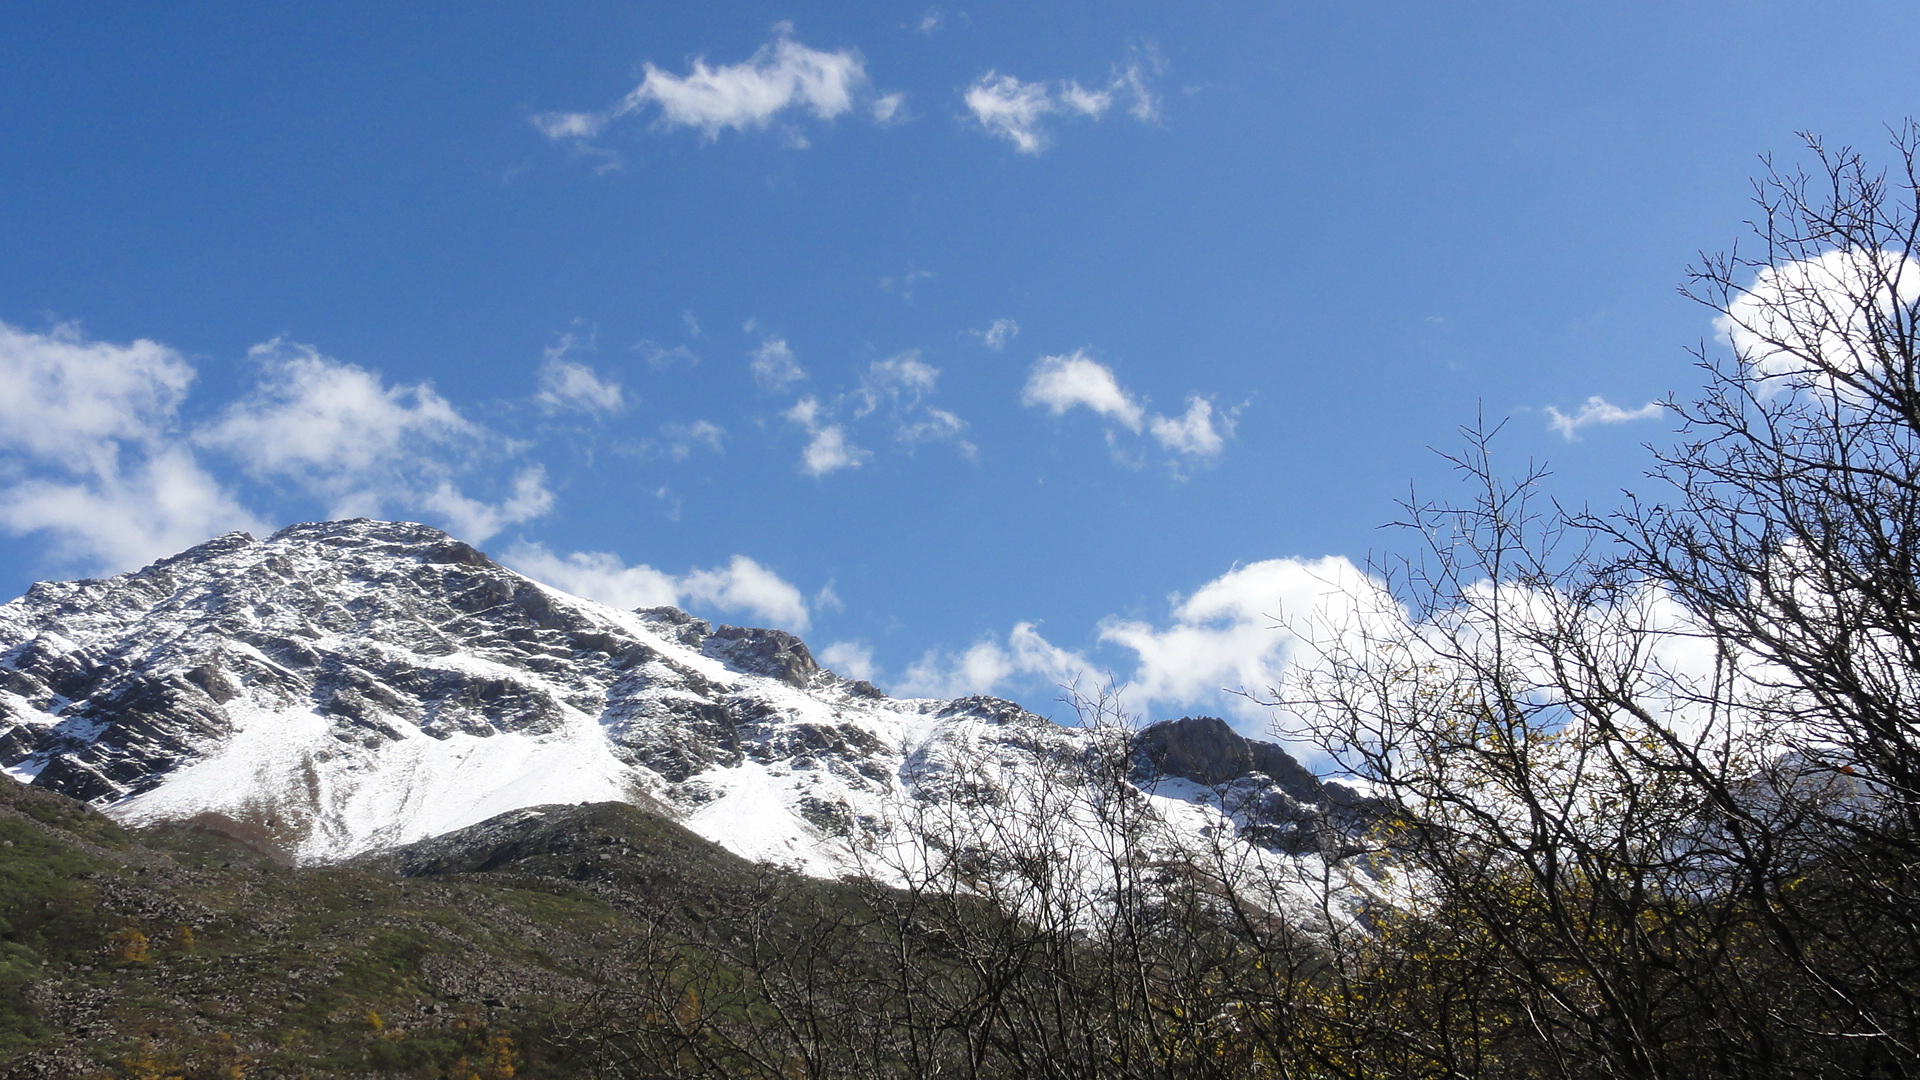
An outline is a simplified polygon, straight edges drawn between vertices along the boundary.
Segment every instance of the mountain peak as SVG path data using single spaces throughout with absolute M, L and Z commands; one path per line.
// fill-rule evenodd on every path
M 403 557 L 410 556 L 429 563 L 456 563 L 475 566 L 494 565 L 483 553 L 439 529 L 420 523 L 357 518 L 344 520 L 297 524 L 281 529 L 270 538 L 270 542 L 308 543 L 342 550 L 356 550 Z

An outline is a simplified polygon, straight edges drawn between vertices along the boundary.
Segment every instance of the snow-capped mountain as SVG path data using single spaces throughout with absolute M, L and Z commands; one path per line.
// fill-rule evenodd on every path
M 655 808 L 738 854 L 822 874 L 907 868 L 908 836 L 934 818 L 982 842 L 1010 842 L 1010 821 L 1066 832 L 1101 827 L 1076 810 L 1100 760 L 1128 762 L 1126 783 L 1164 838 L 1231 851 L 1234 864 L 1299 878 L 1302 902 L 1328 885 L 1357 904 L 1384 887 L 1346 853 L 1362 801 L 1338 785 L 1323 785 L 1274 746 L 1243 740 L 1218 720 L 1181 720 L 1129 734 L 1062 727 L 1000 699 L 902 700 L 820 668 L 802 641 L 782 631 L 711 625 L 672 608 L 624 612 L 535 583 L 441 532 L 421 525 L 358 520 L 292 526 L 264 540 L 235 532 L 114 579 L 39 584 L 0 610 L 0 765 L 14 778 L 82 799 L 131 824 L 221 815 L 306 861 L 333 860 L 442 834 L 518 808 L 551 803 L 625 801 Z

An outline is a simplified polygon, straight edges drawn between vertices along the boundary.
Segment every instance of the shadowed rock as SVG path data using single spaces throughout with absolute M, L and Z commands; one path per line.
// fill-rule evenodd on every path
M 1275 744 L 1250 740 L 1233 731 L 1225 721 L 1215 717 L 1189 717 L 1153 724 L 1134 737 L 1135 771 L 1142 779 L 1158 776 L 1183 778 L 1208 787 L 1222 786 L 1256 771 L 1264 774 L 1292 793 L 1317 803 L 1322 798 L 1319 781 L 1284 750 Z

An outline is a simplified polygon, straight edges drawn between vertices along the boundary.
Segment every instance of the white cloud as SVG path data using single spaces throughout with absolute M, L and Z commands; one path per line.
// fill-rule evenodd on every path
M 880 673 L 874 661 L 871 648 L 854 642 L 837 641 L 827 645 L 820 653 L 819 658 L 823 666 L 847 678 L 871 681 Z
M 1856 374 L 1873 375 L 1882 365 L 1874 345 L 1906 321 L 1894 317 L 1920 303 L 1920 263 L 1900 252 L 1836 249 L 1810 259 L 1761 268 L 1752 285 L 1713 320 L 1717 337 L 1762 378 L 1850 395 L 1843 382 Z
M 1099 639 L 1132 651 L 1136 663 L 1124 689 L 1134 707 L 1201 708 L 1227 712 L 1247 722 L 1268 719 L 1270 711 L 1232 692 L 1264 693 L 1283 684 L 1290 664 L 1300 658 L 1302 644 L 1316 648 L 1352 628 L 1372 611 L 1397 611 L 1375 580 L 1344 558 L 1328 557 L 1315 560 L 1272 559 L 1237 567 L 1183 598 L 1174 597 L 1169 624 L 1156 625 L 1140 620 L 1109 619 L 1100 624 Z
M 501 561 L 528 576 L 565 591 L 623 609 L 704 604 L 724 612 L 740 612 L 756 620 L 798 632 L 806 630 L 811 623 L 804 594 L 772 570 L 743 555 L 734 555 L 725 567 L 692 570 L 678 577 L 643 564 L 628 566 L 615 554 L 603 552 L 574 552 L 559 556 L 541 543 L 518 543 L 501 554 Z
M 858 401 L 853 412 L 856 417 L 864 417 L 887 405 L 897 408 L 912 408 L 935 389 L 940 370 L 920 360 L 918 350 L 909 350 L 889 358 L 871 363 L 854 394 Z
M 123 345 L 89 340 L 75 324 L 64 324 L 43 335 L 0 322 L 0 452 L 0 527 L 16 535 L 46 533 L 57 558 L 103 573 L 123 571 L 233 529 L 261 529 L 261 524 L 197 460 L 176 429 L 177 410 L 196 374 L 192 365 L 175 351 L 146 339 Z
M 310 347 L 275 340 L 249 350 L 260 374 L 252 393 L 197 430 L 182 427 L 177 413 L 196 372 L 180 354 L 147 340 L 123 345 L 90 341 L 73 325 L 38 335 L 0 323 L 0 527 L 16 534 L 45 533 L 58 556 L 102 572 L 125 570 L 231 530 L 272 528 L 204 465 L 198 451 L 219 450 L 258 483 L 269 505 L 283 504 L 289 491 L 321 498 L 330 517 L 378 515 L 388 508 L 429 513 L 472 542 L 482 542 L 503 527 L 548 513 L 554 501 L 538 465 L 520 469 L 502 500 L 494 505 L 463 494 L 458 479 L 514 456 L 518 448 L 468 421 L 428 386 L 388 386 L 374 373 L 324 357 Z
M 809 475 L 818 476 L 842 469 L 859 467 L 871 459 L 871 453 L 850 443 L 840 425 L 830 425 L 814 431 L 803 453 L 803 468 Z
M 1171 451 L 1196 457 L 1214 457 L 1222 451 L 1226 437 L 1232 435 L 1234 420 L 1231 413 L 1220 414 L 1217 419 L 1211 402 L 1204 398 L 1196 396 L 1189 399 L 1189 408 L 1179 419 L 1155 415 L 1149 420 L 1149 430 L 1162 447 Z
M 575 552 L 559 555 L 538 543 L 518 543 L 500 555 L 501 561 L 529 577 L 568 592 L 618 608 L 631 609 L 677 605 L 682 592 L 673 576 L 643 564 L 629 567 L 615 554 L 603 552 Z
M 227 452 L 251 477 L 278 485 L 291 484 L 326 503 L 327 517 L 382 516 L 394 510 L 426 510 L 470 542 L 481 543 L 501 528 L 543 515 L 553 505 L 541 469 L 523 469 L 516 477 L 511 494 L 494 506 L 462 494 L 455 477 L 512 455 L 506 442 L 465 418 L 427 384 L 389 385 L 376 373 L 326 357 L 311 347 L 276 339 L 249 350 L 262 376 L 249 396 L 227 408 L 218 421 L 195 435 L 196 444 Z
M 871 459 L 872 453 L 851 443 L 843 426 L 829 421 L 831 409 L 809 394 L 781 415 L 802 427 L 809 433 L 809 441 L 802 454 L 801 470 L 816 477 L 844 469 L 859 467 Z
M 550 112 L 533 117 L 532 122 L 537 130 L 551 139 L 583 139 L 595 137 L 602 129 L 609 118 L 609 114 Z
M 1144 413 L 1140 405 L 1120 387 L 1111 369 L 1088 357 L 1082 349 L 1069 354 L 1043 357 L 1033 368 L 1021 395 L 1022 403 L 1029 406 L 1046 406 L 1056 417 L 1075 407 L 1085 407 L 1100 415 L 1117 421 L 1136 432 L 1141 430 Z
M 1382 709 L 1409 710 L 1461 699 L 1483 675 L 1469 658 L 1490 639 L 1496 613 L 1503 637 L 1502 673 L 1542 704 L 1565 703 L 1569 691 L 1554 681 L 1562 658 L 1551 651 L 1571 633 L 1579 634 L 1586 653 L 1630 676 L 1635 699 L 1674 731 L 1699 733 L 1715 722 L 1698 708 L 1701 686 L 1726 675 L 1725 656 L 1671 598 L 1651 588 L 1606 606 L 1581 607 L 1568 595 L 1510 584 L 1496 592 L 1484 582 L 1467 586 L 1457 602 L 1416 622 L 1383 581 L 1342 557 L 1272 559 L 1235 567 L 1185 596 L 1171 596 L 1166 616 L 1156 619 L 1110 617 L 1099 624 L 1098 641 L 1132 656 L 1111 686 L 1121 707 L 1143 721 L 1193 713 L 1223 716 L 1254 737 L 1276 737 L 1279 725 L 1306 719 L 1333 689 Z M 961 652 L 928 651 L 892 684 L 897 693 L 941 697 L 1009 691 L 1031 702 L 1051 688 L 1072 686 L 1084 694 L 1109 685 L 1084 655 L 1052 644 L 1029 622 L 1020 622 L 1002 639 L 988 635 Z M 1743 674 L 1754 690 L 1769 694 L 1784 686 L 1779 673 Z M 1288 701 L 1289 713 L 1261 702 Z
M 798 364 L 793 351 L 784 339 L 766 338 L 751 354 L 750 369 L 757 383 L 764 389 L 777 392 L 792 383 L 807 378 L 806 372 Z
M 884 126 L 906 120 L 904 111 L 905 95 L 899 92 L 894 92 L 876 97 L 869 107 L 870 114 L 875 122 Z
M 1098 640 L 1132 654 L 1131 671 L 1123 667 L 1115 689 L 1125 706 L 1145 719 L 1195 712 L 1229 717 L 1250 733 L 1262 734 L 1273 719 L 1273 711 L 1240 692 L 1263 696 L 1285 684 L 1298 665 L 1315 663 L 1321 653 L 1366 632 L 1383 639 L 1405 631 L 1405 614 L 1379 583 L 1343 557 L 1313 560 L 1274 559 L 1236 567 L 1185 597 L 1171 597 L 1168 618 L 1162 621 L 1110 618 L 1099 623 Z M 957 653 L 929 650 L 892 685 L 901 694 L 950 697 L 973 693 L 1017 692 L 1029 698 L 1067 686 L 1086 692 L 1102 689 L 1111 678 L 1084 655 L 1049 642 L 1031 622 L 1020 622 L 1002 639 L 990 636 Z
M 1043 122 L 1056 108 L 1048 86 L 1040 82 L 1023 82 L 1014 76 L 988 71 L 966 90 L 963 100 L 974 117 L 988 132 L 1011 141 L 1019 152 L 1039 154 L 1046 146 Z
M 415 453 L 427 446 L 446 446 L 478 439 L 482 434 L 427 384 L 388 387 L 376 373 L 320 355 L 313 347 L 276 339 L 250 348 L 248 356 L 260 365 L 262 377 L 248 399 L 228 407 L 220 421 L 200 435 L 199 443 L 231 451 L 242 465 L 257 475 L 302 475 L 324 490 L 350 490 L 378 465 Z
M 993 694 L 1017 680 L 1025 686 L 1054 688 L 1091 685 L 1093 669 L 1081 655 L 1056 647 L 1045 639 L 1031 622 L 1020 622 L 1009 633 L 1004 644 L 988 637 L 956 655 L 934 650 L 924 653 L 893 686 L 901 695 L 950 698 L 972 694 Z
M 173 350 L 143 338 L 125 346 L 88 340 L 76 324 L 64 324 L 43 335 L 0 323 L 0 448 L 22 452 L 72 469 L 103 476 L 113 474 L 121 440 L 149 447 L 159 442 L 173 423 L 174 415 L 196 374 L 191 364 Z
M 1002 318 L 994 320 L 985 331 L 971 331 L 980 336 L 984 345 L 993 351 L 1001 351 L 1012 338 L 1018 335 L 1020 328 L 1015 320 Z
M 615 106 L 597 113 L 551 112 L 532 117 L 533 125 L 550 139 L 591 140 L 616 119 L 657 107 L 657 125 L 663 128 L 697 128 L 711 141 L 723 130 L 764 130 L 786 114 L 801 113 L 829 121 L 847 113 L 864 100 L 875 121 L 888 123 L 900 112 L 904 99 L 900 93 L 875 94 L 861 58 L 856 50 L 822 51 L 793 40 L 790 25 L 776 26 L 777 37 L 743 62 L 710 66 L 703 57 L 695 57 L 687 74 L 674 74 L 647 62 L 643 81 Z M 795 132 L 791 141 L 804 147 L 806 141 Z
M 516 475 L 511 494 L 498 504 L 489 504 L 466 497 L 447 479 L 419 500 L 421 506 L 439 515 L 450 532 L 472 543 L 483 543 L 508 525 L 517 524 L 543 516 L 551 510 L 555 498 L 545 486 L 544 468 L 534 466 L 522 470 Z
M 1048 118 L 1059 116 L 1100 119 L 1117 100 L 1129 99 L 1128 113 L 1144 123 L 1158 118 L 1158 101 L 1147 85 L 1143 67 L 1137 60 L 1124 69 L 1116 68 L 1110 81 L 1104 86 L 1088 88 L 1075 81 L 1064 80 L 1051 85 L 1044 82 L 1028 82 L 990 70 L 969 86 L 962 97 L 974 120 L 990 133 L 1011 142 L 1018 152 L 1037 155 L 1049 146 Z
M 974 694 L 989 694 L 1000 688 L 1015 671 L 1007 649 L 992 641 L 982 641 L 956 656 L 934 651 L 926 653 L 892 684 L 892 691 L 901 696 L 916 697 L 951 698 Z
M 1658 402 L 1649 402 L 1636 409 L 1629 410 L 1610 404 L 1600 395 L 1589 396 L 1577 412 L 1571 415 L 1565 414 L 1550 405 L 1546 410 L 1549 416 L 1549 428 L 1562 434 L 1567 441 L 1574 441 L 1578 429 L 1594 424 L 1616 424 L 1658 418 L 1666 408 Z
M 557 344 L 546 349 L 538 372 L 539 388 L 536 400 L 547 412 L 575 410 L 597 415 L 619 411 L 623 406 L 623 392 L 618 382 L 603 378 L 589 366 L 566 358 L 567 353 L 577 345 L 575 335 L 568 333 Z
M 1074 408 L 1085 408 L 1136 433 L 1145 432 L 1165 450 L 1192 459 L 1217 458 L 1234 431 L 1238 409 L 1217 412 L 1211 400 L 1197 395 L 1189 398 L 1187 411 L 1177 418 L 1147 412 L 1142 402 L 1120 385 L 1112 370 L 1087 356 L 1083 349 L 1069 354 L 1042 357 L 1032 369 L 1020 395 L 1023 405 L 1045 407 L 1056 417 Z M 1144 463 L 1140 455 L 1129 453 L 1111 428 L 1107 439 L 1116 458 L 1136 468 Z
M 41 532 L 50 535 L 55 556 L 104 574 L 132 569 L 232 530 L 267 531 L 271 528 L 242 506 L 195 459 L 188 448 L 175 446 L 157 450 L 137 463 L 84 477 L 57 479 L 39 476 L 0 486 L 0 526 L 17 535 Z
M 751 558 L 735 554 L 725 568 L 692 571 L 680 580 L 680 586 L 690 601 L 708 603 L 723 610 L 748 612 L 756 617 L 795 631 L 804 631 L 809 626 L 809 614 L 805 597 L 797 588 Z
M 860 57 L 850 50 L 829 52 L 813 49 L 783 36 L 742 63 L 711 68 L 696 58 L 691 74 L 678 78 L 648 63 L 645 78 L 629 99 L 636 107 L 649 101 L 658 103 L 666 124 L 701 128 L 710 139 L 722 128 L 764 128 L 778 114 L 790 108 L 804 108 L 820 119 L 832 119 L 852 109 L 854 92 L 868 81 Z

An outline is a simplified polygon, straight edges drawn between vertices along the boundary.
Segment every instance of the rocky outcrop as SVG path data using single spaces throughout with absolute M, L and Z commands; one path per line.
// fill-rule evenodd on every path
M 1160 722 L 1141 730 L 1132 742 L 1137 774 L 1144 779 L 1163 776 L 1186 779 L 1205 786 L 1224 785 L 1258 771 L 1293 792 L 1318 798 L 1319 781 L 1283 749 L 1275 744 L 1250 740 L 1238 734 L 1221 718 L 1200 716 Z
M 1134 782 L 1150 790 L 1169 780 L 1183 781 L 1213 790 L 1237 820 L 1242 838 L 1293 854 L 1315 852 L 1339 859 L 1368 849 L 1362 838 L 1378 818 L 1382 806 L 1345 785 L 1324 782 L 1278 745 L 1242 737 L 1222 719 L 1202 716 L 1159 722 L 1140 731 L 1131 742 Z
M 723 660 L 739 670 L 768 676 L 800 689 L 806 689 L 821 669 L 802 640 L 781 630 L 720 625 L 701 643 L 704 654 Z

